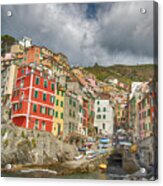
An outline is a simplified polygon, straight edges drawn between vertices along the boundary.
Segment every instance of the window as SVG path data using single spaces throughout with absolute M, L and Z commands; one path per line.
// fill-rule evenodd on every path
M 58 111 L 55 112 L 55 117 L 58 118 Z
M 101 119 L 101 115 L 97 115 L 96 117 L 97 119 Z
M 148 116 L 150 116 L 150 109 L 148 109 Z
M 61 101 L 60 104 L 61 107 L 63 107 L 63 101 Z
M 62 90 L 62 98 L 64 96 L 64 92 Z
M 98 106 L 100 103 L 100 101 L 97 101 Z
M 51 90 L 54 91 L 54 83 L 52 83 L 51 86 Z
M 154 101 L 155 100 L 151 99 L 151 106 L 154 106 Z
M 61 113 L 60 116 L 61 119 L 63 119 L 63 113 Z
M 98 107 L 97 110 L 97 112 L 100 112 L 100 107 Z
M 42 121 L 42 130 L 46 130 L 46 125 L 45 121 Z
M 59 104 L 59 100 L 57 98 L 56 103 L 57 107 Z
M 74 100 L 73 105 L 75 108 L 76 106 L 76 102 Z
M 69 123 L 69 132 L 71 132 L 71 123 Z
M 13 105 L 13 110 L 16 111 L 18 110 L 18 103 L 17 103 Z
M 46 107 L 43 107 L 43 113 L 46 114 Z
M 106 115 L 103 115 L 103 119 L 106 119 Z
M 44 80 L 44 88 L 47 88 L 48 86 L 48 81 L 46 80 Z
M 35 104 L 33 104 L 33 112 L 37 112 L 37 105 Z
M 59 95 L 59 90 L 57 90 L 57 95 Z
M 102 126 L 103 130 L 105 130 L 105 124 L 104 122 Z
M 46 114 L 46 107 L 42 106 L 40 108 L 40 113 L 45 114 Z
M 19 107 L 20 110 L 22 107 L 22 102 L 20 102 Z
M 36 85 L 39 85 L 40 83 L 40 78 L 38 77 L 37 76 L 35 81 Z
M 34 126 L 35 129 L 39 129 L 39 122 L 36 118 Z
M 38 98 L 38 91 L 36 89 L 34 92 L 34 98 Z
M 54 96 L 50 96 L 50 102 L 53 103 L 54 103 Z
M 22 70 L 22 75 L 25 73 L 24 68 Z
M 40 113 L 42 113 L 42 108 L 44 107 L 40 106 Z
M 79 112 L 82 113 L 82 107 L 80 105 Z
M 46 101 L 46 93 L 43 93 L 43 100 Z
M 21 80 L 20 87 L 23 88 L 24 86 L 24 80 Z
M 53 109 L 49 108 L 48 109 L 48 114 L 49 116 L 53 116 Z
M 48 108 L 48 114 L 50 117 L 50 110 L 52 109 Z
M 75 118 L 75 110 L 73 113 L 73 117 Z
M 106 107 L 104 107 L 103 110 L 103 112 L 106 112 Z

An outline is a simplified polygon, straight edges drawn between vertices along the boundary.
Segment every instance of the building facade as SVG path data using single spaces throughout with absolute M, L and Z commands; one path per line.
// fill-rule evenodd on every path
M 53 132 L 54 136 L 61 137 L 63 136 L 64 119 L 64 107 L 65 93 L 65 89 L 61 87 L 59 87 L 59 84 L 56 88 L 55 99 L 54 107 L 55 111 L 54 116 L 54 124 L 53 128 L 54 130 Z
M 96 130 L 97 133 L 100 134 L 112 136 L 113 135 L 114 125 L 114 112 L 112 106 L 110 105 L 110 101 L 107 99 L 97 99 L 95 100 L 94 109 L 95 115 L 94 122 L 94 126 Z
M 64 128 L 63 135 L 64 133 L 64 138 L 70 134 L 74 132 L 77 132 L 78 133 L 79 116 L 79 103 L 77 97 L 78 96 L 74 93 L 69 91 L 66 91 L 65 97 L 64 112 Z
M 42 69 L 41 71 L 36 68 L 26 65 L 27 66 L 22 66 L 18 68 L 15 87 L 13 91 L 12 102 L 12 116 L 11 116 L 13 123 L 18 126 L 31 129 L 44 130 L 51 132 L 52 132 L 53 121 L 54 109 L 54 105 L 55 83 L 55 79 L 46 72 L 45 73 Z

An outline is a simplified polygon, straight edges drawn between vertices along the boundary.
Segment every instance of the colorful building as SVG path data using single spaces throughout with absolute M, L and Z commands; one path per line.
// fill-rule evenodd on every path
M 51 132 L 52 132 L 53 121 L 54 109 L 54 104 L 55 84 L 55 80 L 53 75 L 51 75 L 41 67 L 36 67 L 32 64 L 28 65 L 22 66 L 18 68 L 15 87 L 13 91 L 12 100 L 12 116 L 11 116 L 13 123 L 18 126 L 31 129 L 44 130 Z
M 152 131 L 151 118 L 150 104 L 149 93 L 148 93 L 143 99 L 139 101 L 138 105 L 138 109 L 139 125 L 139 131 L 140 139 L 142 139 L 146 138 L 150 136 Z
M 23 63 L 26 64 L 33 63 L 37 64 L 41 64 L 42 57 L 41 54 L 41 48 L 38 46 L 33 45 L 33 46 L 30 47 L 25 49 L 23 55 Z
M 65 93 L 65 89 L 58 84 L 56 89 L 55 98 L 54 111 L 55 109 L 54 116 L 53 133 L 55 136 L 59 137 L 63 135 L 64 119 L 64 105 Z

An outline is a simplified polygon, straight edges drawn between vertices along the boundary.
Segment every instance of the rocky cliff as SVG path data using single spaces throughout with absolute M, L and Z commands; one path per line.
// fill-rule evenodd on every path
M 58 162 L 62 162 L 69 161 L 73 160 L 74 156 L 76 156 L 78 152 L 76 150 L 75 146 L 74 146 L 58 141 L 51 133 L 44 131 L 31 130 L 22 128 L 15 126 L 13 123 L 9 122 L 8 123 L 2 124 L 1 127 L 1 163 L 2 167 L 4 167 L 8 164 L 37 164 L 35 165 L 52 164 Z

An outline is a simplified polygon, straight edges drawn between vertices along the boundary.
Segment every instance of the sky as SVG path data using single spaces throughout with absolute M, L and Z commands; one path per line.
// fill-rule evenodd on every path
M 105 3 L 87 3 L 53 4 L 9 5 L 2 5 L 1 16 L 1 34 L 8 34 L 20 40 L 24 35 L 32 38 L 34 44 L 48 47 L 51 50 L 56 53 L 61 52 L 67 56 L 70 64 L 72 65 L 87 66 L 91 66 L 97 63 L 104 66 L 108 66 L 116 64 L 121 64 L 132 65 L 153 63 L 153 1 L 145 1 L 141 2 L 127 2 Z M 145 14 L 140 13 L 140 8 L 144 8 L 147 10 Z M 8 18 L 7 13 L 8 9 L 12 11 L 12 16 Z

